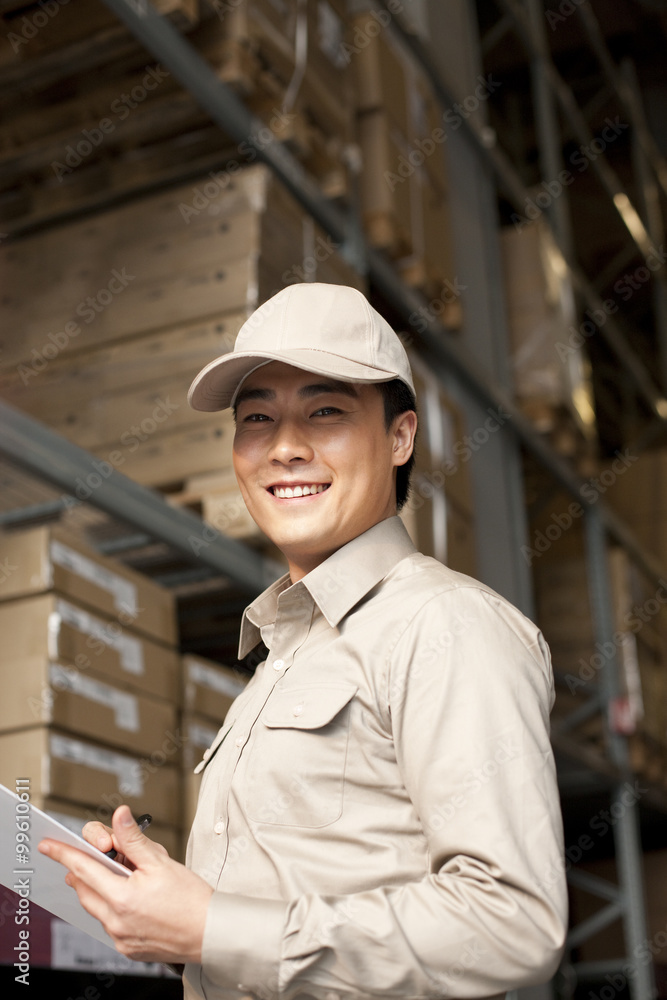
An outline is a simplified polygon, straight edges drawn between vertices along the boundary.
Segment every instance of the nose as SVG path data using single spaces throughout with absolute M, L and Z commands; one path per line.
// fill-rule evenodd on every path
M 307 431 L 302 422 L 297 420 L 284 418 L 277 423 L 268 454 L 269 461 L 286 465 L 310 462 L 314 456 L 314 451 L 309 441 Z

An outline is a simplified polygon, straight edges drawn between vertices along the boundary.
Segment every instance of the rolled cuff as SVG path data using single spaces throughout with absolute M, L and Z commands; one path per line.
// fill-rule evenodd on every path
M 279 976 L 283 936 L 287 918 L 288 904 L 281 901 L 257 898 L 219 892 L 213 892 L 208 907 L 202 949 L 202 965 L 204 977 L 222 989 L 275 994 L 280 993 Z

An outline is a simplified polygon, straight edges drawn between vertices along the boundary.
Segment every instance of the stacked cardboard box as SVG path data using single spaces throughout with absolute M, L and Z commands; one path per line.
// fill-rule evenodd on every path
M 242 322 L 261 302 L 285 285 L 307 279 L 362 286 L 338 252 L 264 167 L 258 166 L 182 186 L 82 221 L 41 233 L 0 249 L 3 268 L 2 326 L 8 331 L 0 367 L 0 385 L 3 397 L 138 482 L 155 487 L 172 486 L 194 476 L 229 468 L 233 422 L 229 411 L 205 416 L 188 407 L 185 394 L 193 377 L 207 362 L 231 348 Z M 90 487 L 82 482 L 76 496 L 87 500 Z
M 244 690 L 248 678 L 239 672 L 200 657 L 189 654 L 181 658 L 183 693 L 183 706 L 182 729 L 184 737 L 183 769 L 184 783 L 184 832 L 186 836 L 192 824 L 196 809 L 201 777 L 194 769 L 202 761 L 204 753 L 211 745 L 224 722 L 234 699 Z
M 572 287 L 565 263 L 545 223 L 539 218 L 521 227 L 507 227 L 501 231 L 500 240 L 514 388 L 518 401 L 540 430 L 551 433 L 559 451 L 574 455 L 578 442 L 592 442 L 595 438 L 595 415 L 589 366 L 582 348 L 583 338 L 575 325 L 575 305 Z M 570 420 L 561 420 L 563 410 Z
M 85 820 L 98 819 L 108 823 L 114 808 L 125 800 L 137 815 L 149 811 L 156 821 L 154 836 L 173 849 L 177 843 L 181 823 L 180 754 L 182 738 L 177 724 L 180 694 L 175 610 L 172 595 L 153 582 L 88 548 L 79 537 L 55 525 L 4 533 L 0 541 L 5 570 L 0 585 L 0 626 L 4 638 L 0 658 L 6 689 L 0 708 L 0 781 L 12 789 L 18 777 L 29 779 L 31 800 L 37 806 Z
M 449 190 L 444 153 L 446 134 L 442 112 L 425 76 L 375 11 L 355 17 L 351 33 L 352 59 L 356 76 L 358 138 L 362 153 L 361 198 L 364 223 L 370 243 L 389 253 L 396 261 L 404 280 L 442 301 L 439 312 L 448 323 L 455 325 L 460 321 L 460 304 L 445 282 L 455 277 L 449 213 Z
M 416 389 L 419 424 L 415 465 L 412 476 L 411 496 L 401 512 L 401 517 L 419 550 L 440 560 L 452 568 L 472 576 L 477 576 L 477 567 L 471 485 L 467 463 L 472 453 L 466 443 L 464 418 L 456 403 L 444 390 L 438 380 L 417 355 L 409 353 Z

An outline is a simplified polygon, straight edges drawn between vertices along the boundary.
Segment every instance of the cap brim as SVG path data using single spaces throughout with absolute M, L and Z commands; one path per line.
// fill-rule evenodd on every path
M 316 374 L 350 382 L 380 382 L 392 380 L 399 377 L 396 373 L 363 365 L 324 351 L 309 349 L 291 349 L 278 352 L 246 353 L 231 353 L 218 358 L 208 364 L 194 379 L 188 393 L 188 402 L 193 409 L 210 412 L 228 408 L 241 381 L 255 369 L 271 361 L 279 361 Z

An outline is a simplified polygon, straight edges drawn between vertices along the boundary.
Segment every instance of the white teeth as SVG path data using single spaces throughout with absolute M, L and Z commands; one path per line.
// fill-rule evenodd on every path
M 279 498 L 295 498 L 320 493 L 327 489 L 330 484 L 322 484 L 316 485 L 311 485 L 297 486 L 293 489 L 289 487 L 280 487 L 276 486 L 273 491 L 275 496 Z

